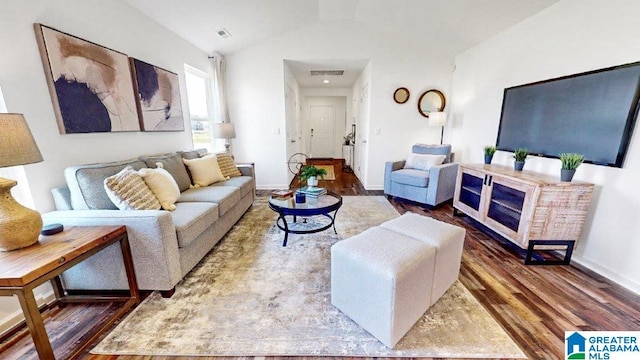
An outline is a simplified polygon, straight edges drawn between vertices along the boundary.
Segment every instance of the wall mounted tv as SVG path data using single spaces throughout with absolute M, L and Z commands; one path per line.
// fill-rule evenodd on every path
M 615 167 L 622 167 L 638 113 L 640 94 L 640 62 L 629 64 L 508 88 L 504 92 L 501 117 L 496 146 L 499 150 L 512 151 L 518 148 L 527 148 L 531 154 L 558 158 L 560 153 L 573 152 L 585 154 L 585 162 Z

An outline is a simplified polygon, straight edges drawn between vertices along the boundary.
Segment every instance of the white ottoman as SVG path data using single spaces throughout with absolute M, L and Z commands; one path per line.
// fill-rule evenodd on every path
M 350 238 L 337 243 L 331 247 L 331 303 L 391 349 L 422 316 L 430 306 L 436 249 L 431 245 L 380 227 L 374 227 Z
M 453 285 L 458 278 L 459 274 L 464 241 L 466 231 L 460 227 L 413 213 L 407 212 L 402 216 L 384 223 L 379 226 L 392 231 L 419 240 L 436 247 L 435 266 L 435 270 L 434 277 L 432 282 L 433 286 L 431 298 L 431 305 L 435 304 L 438 299 Z

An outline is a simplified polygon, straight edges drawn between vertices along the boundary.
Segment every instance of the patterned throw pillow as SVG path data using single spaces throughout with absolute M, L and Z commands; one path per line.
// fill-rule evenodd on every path
M 404 168 L 407 169 L 414 169 L 428 171 L 431 167 L 439 165 L 443 163 L 446 158 L 446 155 L 417 154 L 411 153 L 406 160 Z
M 235 177 L 242 176 L 239 170 L 236 166 L 233 159 L 230 154 L 226 153 L 220 153 L 216 155 L 218 164 L 221 171 L 225 178 Z
M 127 166 L 115 175 L 108 177 L 104 180 L 104 184 L 105 190 L 110 200 L 121 210 L 157 210 L 161 208 L 160 204 L 155 196 L 140 176 L 131 166 Z
M 193 180 L 194 186 L 199 187 L 207 186 L 216 182 L 223 181 L 226 179 L 220 170 L 215 155 L 210 155 L 197 159 L 184 159 L 182 160 L 189 170 Z

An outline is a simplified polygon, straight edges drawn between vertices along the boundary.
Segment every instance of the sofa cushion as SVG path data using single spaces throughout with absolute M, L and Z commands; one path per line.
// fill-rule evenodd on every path
M 176 204 L 176 209 L 170 213 L 176 229 L 176 233 L 178 241 L 178 245 L 180 248 L 188 246 L 192 242 L 218 219 L 218 205 L 213 203 L 199 202 L 193 202 L 189 203 L 184 203 Z
M 429 182 L 429 172 L 427 171 L 412 169 L 402 169 L 391 172 L 391 181 L 402 184 L 415 186 L 420 187 L 427 187 Z
M 241 176 L 237 177 L 233 177 L 227 180 L 215 183 L 210 186 L 230 186 L 240 188 L 242 198 L 243 197 L 254 190 L 254 186 L 255 188 L 254 182 L 254 178 L 250 176 Z
M 106 178 L 104 181 L 104 187 L 108 197 L 121 210 L 159 210 L 161 205 L 154 194 L 138 173 L 129 166 L 128 166 L 116 174 Z
M 163 168 L 169 172 L 174 178 L 181 192 L 187 190 L 191 185 L 191 181 L 184 164 L 183 164 L 181 155 L 177 153 L 172 153 L 168 154 L 158 155 L 141 156 L 140 160 L 144 161 L 149 168 L 157 168 L 157 163 L 161 163 Z
M 196 159 L 201 157 L 207 154 L 208 153 L 207 149 L 203 148 L 199 149 L 198 149 L 183 151 L 178 151 L 178 155 L 179 153 L 183 159 Z
M 130 159 L 122 161 L 73 166 L 65 169 L 64 174 L 70 193 L 71 203 L 74 210 L 101 209 L 107 209 L 116 210 L 117 208 L 109 198 L 104 188 L 104 180 L 108 177 L 114 175 L 119 172 L 127 166 L 131 166 L 135 171 L 145 167 L 145 163 L 136 159 Z
M 169 172 L 162 168 L 158 168 L 154 169 L 150 168 L 145 168 L 138 171 L 139 174 L 155 196 L 164 210 L 172 211 L 175 210 L 175 203 L 180 196 L 180 190 L 174 178 Z
M 225 178 L 237 177 L 242 175 L 239 170 L 236 166 L 233 159 L 231 155 L 227 153 L 220 153 L 216 155 L 217 161 L 220 169 L 222 173 Z
M 192 188 L 182 193 L 178 203 L 189 202 L 207 202 L 219 204 L 218 210 L 221 217 L 224 214 L 239 202 L 241 198 L 241 193 L 239 188 L 230 186 L 207 186 L 209 187 Z
M 220 169 L 215 155 L 209 155 L 204 157 L 190 160 L 186 159 L 182 160 L 190 172 L 193 183 L 196 187 L 203 187 L 221 181 L 226 180 Z

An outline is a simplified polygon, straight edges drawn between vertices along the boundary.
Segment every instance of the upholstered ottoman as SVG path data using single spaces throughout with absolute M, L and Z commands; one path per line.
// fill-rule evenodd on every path
M 337 243 L 331 247 L 331 303 L 391 349 L 422 316 L 430 306 L 436 247 L 425 242 L 379 227 L 374 227 L 350 238 Z
M 435 266 L 434 278 L 432 282 L 433 288 L 431 294 L 431 305 L 435 304 L 440 297 L 453 285 L 458 278 L 459 274 L 464 240 L 466 231 L 460 227 L 413 213 L 407 212 L 402 216 L 384 223 L 380 225 L 381 227 L 415 239 L 436 247 Z

